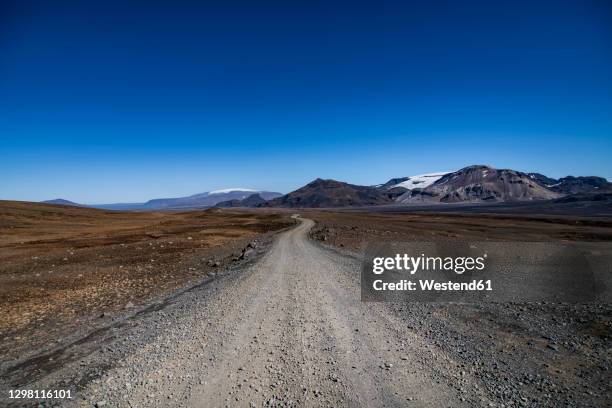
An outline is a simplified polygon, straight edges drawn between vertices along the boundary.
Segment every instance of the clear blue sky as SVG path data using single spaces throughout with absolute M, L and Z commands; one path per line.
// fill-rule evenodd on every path
M 157 197 L 185 195 L 225 187 L 247 187 L 288 192 L 319 176 L 361 184 L 377 184 L 393 177 L 454 169 L 478 163 L 544 173 L 550 176 L 597 175 L 612 178 L 612 7 L 610 1 L 593 1 L 369 2 L 233 2 L 85 1 L 65 2 L 16 0 L 0 2 L 0 199 L 41 200 L 60 197 L 83 203 L 132 202 Z

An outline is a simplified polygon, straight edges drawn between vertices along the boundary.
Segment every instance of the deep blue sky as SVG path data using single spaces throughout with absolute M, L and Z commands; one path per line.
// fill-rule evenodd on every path
M 0 1 L 0 199 L 40 200 L 61 197 L 84 203 L 140 201 L 155 197 L 184 195 L 225 187 L 247 187 L 288 192 L 317 177 L 333 178 L 359 184 L 377 184 L 393 177 L 454 169 L 478 163 L 544 173 L 550 176 L 597 175 L 612 178 L 612 8 L 610 1 L 369 2 L 219 2 L 97 1 L 62 2 Z

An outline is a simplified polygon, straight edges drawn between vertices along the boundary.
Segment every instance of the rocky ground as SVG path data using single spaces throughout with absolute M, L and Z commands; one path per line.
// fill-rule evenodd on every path
M 594 218 L 562 216 L 456 213 L 431 213 L 417 212 L 407 213 L 381 212 L 377 209 L 373 212 L 341 211 L 309 211 L 304 214 L 317 222 L 310 234 L 312 238 L 333 246 L 349 249 L 355 252 L 362 251 L 366 242 L 431 241 L 465 240 L 470 241 L 513 241 L 530 242 L 549 241 L 612 242 L 612 218 L 602 217 Z
M 494 401 L 504 406 L 585 406 L 600 407 L 610 404 L 611 330 L 612 307 L 608 304 L 600 305 L 488 304 L 484 305 L 455 305 L 393 304 L 390 309 L 410 326 L 423 333 L 433 345 L 455 357 L 458 362 L 457 371 L 457 382 L 463 384 L 462 377 L 468 373 L 478 378 Z
M 31 203 L 0 201 L 0 364 L 27 354 L 42 347 L 52 348 L 59 340 L 84 329 L 91 330 L 157 298 L 161 298 L 198 281 L 242 255 L 251 241 L 262 234 L 288 227 L 294 222 L 286 215 L 222 212 L 217 210 L 182 212 L 113 212 L 83 208 Z
M 365 237 L 403 239 L 424 230 L 430 237 L 460 235 L 498 237 L 507 234 L 521 233 L 552 237 L 605 237 L 608 226 L 544 221 L 523 221 L 433 218 L 380 219 L 378 215 L 338 215 L 305 211 L 306 220 L 297 227 L 276 235 L 261 235 L 248 249 L 248 255 L 218 266 L 214 274 L 159 300 L 136 306 L 97 330 L 0 367 L 0 388 L 71 389 L 75 398 L 70 401 L 3 401 L 11 406 L 32 405 L 132 407 L 178 406 L 182 407 L 265 406 L 392 406 L 438 407 L 475 406 L 544 406 L 597 407 L 610 405 L 611 304 L 570 305 L 550 304 L 473 304 L 361 303 L 359 281 L 360 261 L 359 244 Z
M 606 406 L 610 404 L 610 380 L 612 337 L 612 304 L 540 304 L 493 303 L 476 305 L 446 304 L 388 303 L 390 311 L 427 338 L 437 348 L 453 355 L 458 361 L 458 382 L 463 374 L 470 372 L 478 378 L 497 403 L 513 406 Z M 367 241 L 453 240 L 549 241 L 611 242 L 610 220 L 570 217 L 459 214 L 390 214 L 313 212 L 308 215 L 318 222 L 310 233 L 311 238 L 332 249 L 359 254 Z

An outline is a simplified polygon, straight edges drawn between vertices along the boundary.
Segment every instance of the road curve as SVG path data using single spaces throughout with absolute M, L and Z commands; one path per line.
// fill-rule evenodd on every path
M 140 347 L 101 380 L 89 386 L 86 400 L 77 401 L 76 405 L 90 406 L 98 400 L 105 406 L 169 406 L 186 407 L 267 406 L 427 407 L 487 406 L 488 402 L 475 381 L 464 377 L 460 389 L 454 382 L 457 364 L 390 313 L 384 304 L 360 302 L 358 260 L 319 246 L 308 238 L 308 232 L 314 223 L 304 218 L 298 226 L 279 235 L 266 255 L 236 279 L 219 279 L 204 297 L 187 300 L 179 306 L 181 313 L 165 320 L 154 340 Z

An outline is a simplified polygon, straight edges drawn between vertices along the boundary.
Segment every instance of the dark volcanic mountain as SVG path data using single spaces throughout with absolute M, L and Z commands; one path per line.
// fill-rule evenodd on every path
M 415 203 L 446 203 L 469 202 L 504 202 L 523 201 L 546 200 L 558 198 L 560 194 L 552 191 L 530 178 L 528 174 L 508 169 L 496 169 L 482 165 L 473 165 L 443 176 L 434 183 L 423 189 L 413 189 L 400 196 L 397 201 L 408 204 Z
M 579 177 L 567 176 L 556 181 L 556 183 L 546 186 L 551 190 L 565 195 L 574 194 L 608 192 L 612 192 L 612 183 L 608 182 L 605 178 L 592 176 L 584 177 Z
M 314 208 L 338 207 L 359 206 L 367 206 L 393 203 L 393 201 L 382 189 L 374 187 L 354 185 L 333 180 L 316 179 L 312 182 L 297 190 L 278 198 L 268 201 L 264 206 L 281 207 Z
M 538 173 L 528 173 L 529 177 L 545 187 L 553 191 L 564 195 L 590 193 L 612 192 L 612 183 L 608 182 L 608 180 L 602 177 L 590 176 L 579 177 L 569 176 L 558 179 L 553 179 Z
M 214 206 L 220 208 L 243 207 L 256 207 L 261 206 L 268 201 L 262 198 L 260 194 L 256 193 L 242 200 L 233 199 L 235 200 L 224 201 L 219 203 Z

